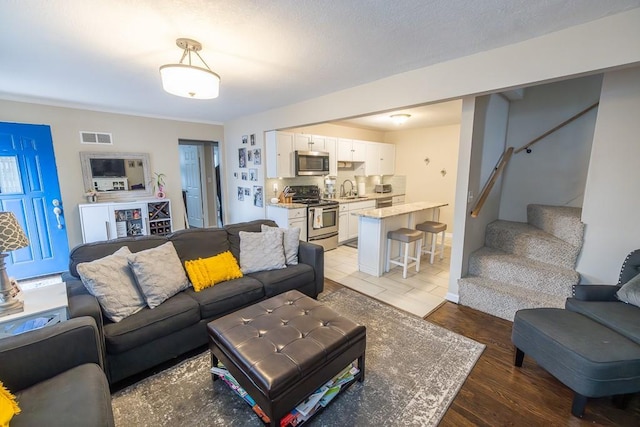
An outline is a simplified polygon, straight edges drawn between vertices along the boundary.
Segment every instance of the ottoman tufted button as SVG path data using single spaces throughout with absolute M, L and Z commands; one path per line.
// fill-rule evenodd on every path
M 274 311 L 272 309 L 268 309 L 265 311 L 269 314 L 270 314 Z
M 290 322 L 287 320 L 283 320 L 282 323 L 282 325 L 286 325 Z

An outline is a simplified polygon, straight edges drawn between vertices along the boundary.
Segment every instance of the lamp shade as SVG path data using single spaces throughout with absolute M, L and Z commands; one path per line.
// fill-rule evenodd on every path
M 220 77 L 215 73 L 207 69 L 195 66 L 183 64 L 169 64 L 160 67 L 160 71 L 163 87 L 166 92 L 183 97 L 195 99 L 210 99 L 217 98 L 219 94 L 219 89 Z
M 0 253 L 3 252 L 16 250 L 28 246 L 29 242 L 22 228 L 18 222 L 15 216 L 12 212 L 0 212 Z

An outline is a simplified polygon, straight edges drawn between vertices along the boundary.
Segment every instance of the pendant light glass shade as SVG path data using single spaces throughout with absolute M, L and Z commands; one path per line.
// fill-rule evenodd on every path
M 219 94 L 220 77 L 210 69 L 199 54 L 198 51 L 202 49 L 201 44 L 194 40 L 182 38 L 176 40 L 177 45 L 184 50 L 181 60 L 178 64 L 168 64 L 160 67 L 160 71 L 163 88 L 166 92 L 183 97 L 195 99 L 210 99 L 217 98 Z M 205 67 L 199 67 L 191 64 L 191 55 L 192 51 L 200 60 Z M 188 64 L 183 64 L 184 59 L 188 57 Z

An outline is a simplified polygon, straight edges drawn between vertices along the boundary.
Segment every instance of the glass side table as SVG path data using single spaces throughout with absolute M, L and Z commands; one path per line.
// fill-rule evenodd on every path
M 0 339 L 48 326 L 50 326 L 68 319 L 68 303 L 65 283 L 59 283 L 22 291 L 17 297 L 24 301 L 24 311 L 18 313 L 14 313 L 0 318 Z

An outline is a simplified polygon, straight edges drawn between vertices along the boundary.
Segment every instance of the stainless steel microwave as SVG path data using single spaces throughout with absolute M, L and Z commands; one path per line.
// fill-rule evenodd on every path
M 329 152 L 303 151 L 295 151 L 295 170 L 296 176 L 304 176 L 325 175 L 329 174 Z

